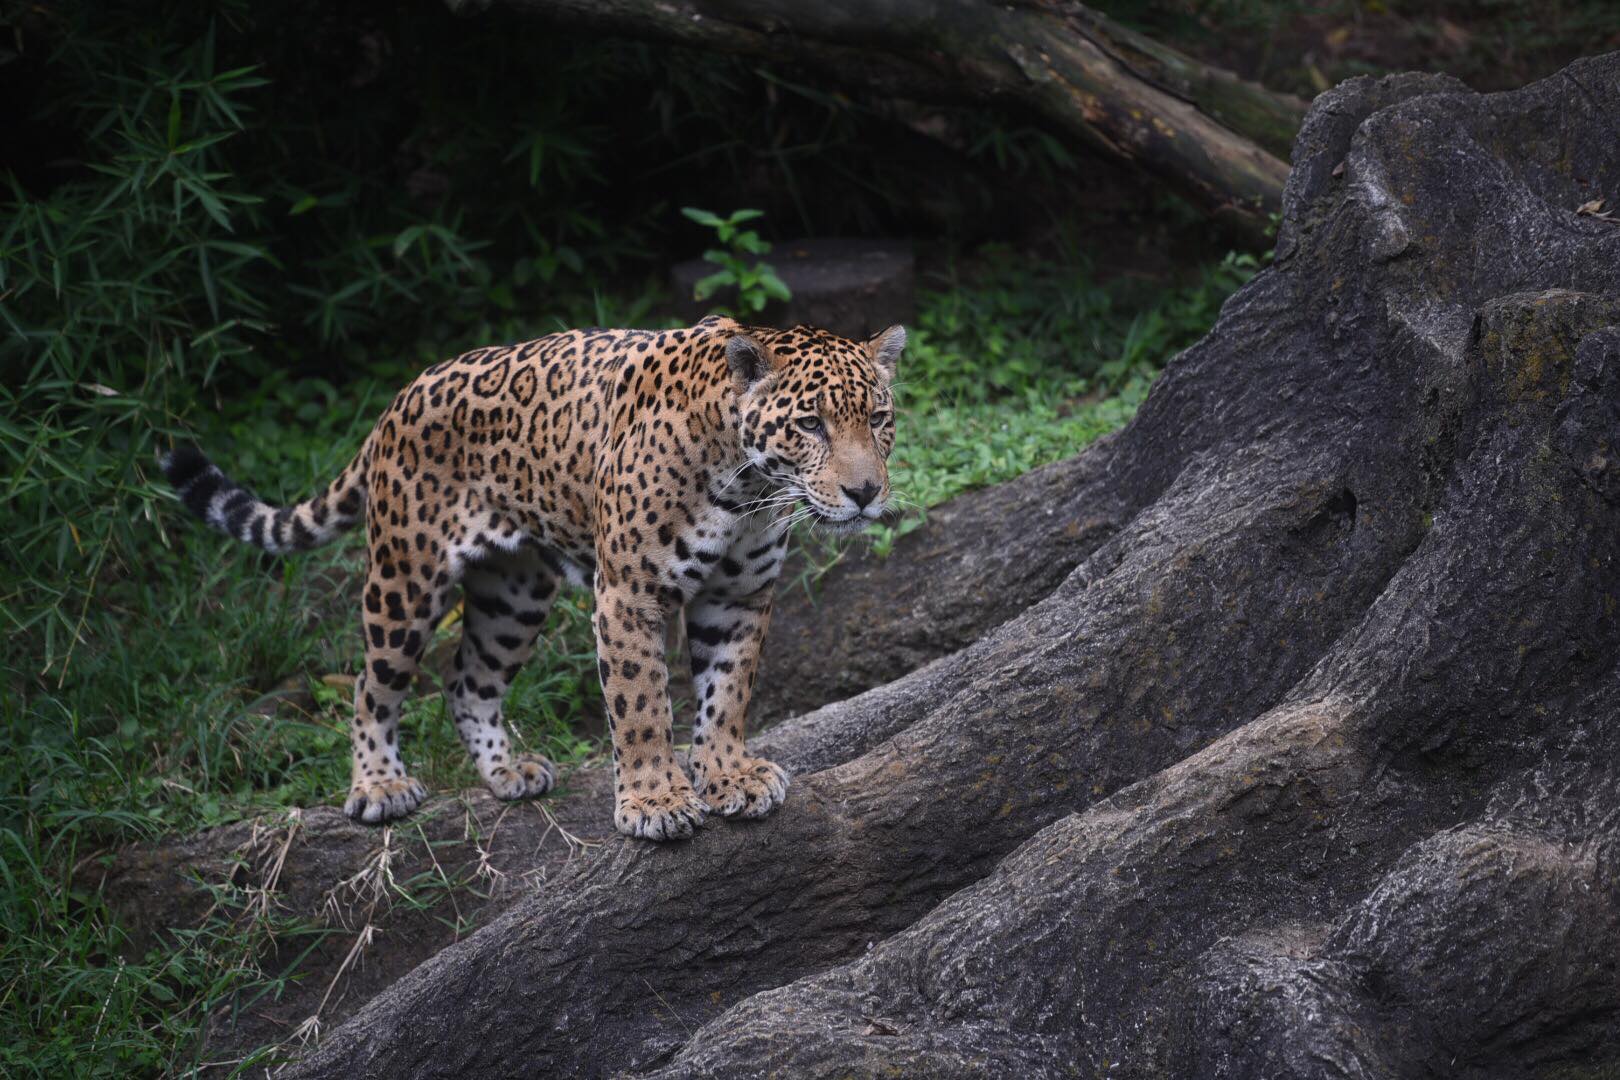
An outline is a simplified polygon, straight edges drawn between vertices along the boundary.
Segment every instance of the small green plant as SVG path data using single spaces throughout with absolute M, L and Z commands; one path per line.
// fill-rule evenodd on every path
M 742 224 L 764 216 L 761 210 L 741 209 L 724 218 L 706 210 L 686 206 L 681 213 L 691 221 L 714 230 L 717 239 L 725 248 L 712 248 L 704 252 L 702 258 L 720 268 L 698 281 L 694 288 L 694 299 L 705 300 L 725 290 L 734 289 L 743 313 L 758 313 L 773 299 L 787 302 L 791 296 L 790 290 L 769 264 L 754 258 L 768 253 L 772 246 L 754 230 L 741 228 Z

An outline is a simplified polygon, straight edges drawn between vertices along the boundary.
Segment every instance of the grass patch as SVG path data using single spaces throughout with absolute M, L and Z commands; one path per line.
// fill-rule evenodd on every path
M 152 1075 L 184 1069 L 205 1016 L 221 1003 L 273 990 L 282 977 L 258 971 L 254 956 L 272 933 L 285 943 L 312 928 L 258 923 L 245 935 L 233 914 L 179 934 L 173 948 L 136 956 L 97 896 L 75 887 L 74 871 L 128 841 L 201 828 L 288 806 L 333 805 L 346 793 L 351 681 L 361 654 L 352 589 L 362 558 L 357 538 L 307 556 L 280 561 L 210 534 L 154 488 L 149 463 L 136 461 L 125 484 L 154 508 L 137 526 L 140 562 L 108 559 L 70 618 L 78 637 L 48 658 L 42 633 L 29 634 L 55 596 L 12 577 L 6 615 L 26 628 L 8 649 L 0 731 L 0 947 L 0 1028 L 24 1035 L 0 1044 L 0 1073 L 13 1076 Z M 198 437 L 271 498 L 294 498 L 341 468 L 395 388 L 392 377 L 337 388 L 321 380 L 273 380 L 198 417 Z M 546 655 L 521 675 L 510 698 L 515 740 L 566 763 L 591 749 L 573 725 L 598 694 L 585 601 L 568 597 L 548 627 Z M 477 783 L 431 678 L 410 701 L 405 748 L 414 773 L 435 789 L 457 789 Z M 81 536 L 112 526 L 80 517 L 75 524 Z M 111 499 L 102 514 L 121 513 L 124 505 Z

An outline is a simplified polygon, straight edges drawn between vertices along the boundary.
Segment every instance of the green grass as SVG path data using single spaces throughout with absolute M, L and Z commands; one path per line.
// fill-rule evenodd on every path
M 46 667 L 41 635 L 15 639 L 34 648 L 8 653 L 0 749 L 0 916 L 0 1027 L 21 1037 L 0 1042 L 0 1073 L 19 1076 L 124 1075 L 173 1071 L 183 1065 L 206 1011 L 238 994 L 271 986 L 253 960 L 266 935 L 309 929 L 259 925 L 244 937 L 237 924 L 242 896 L 168 950 L 132 957 L 98 897 L 75 886 L 74 873 L 129 840 L 196 829 L 287 806 L 332 805 L 347 791 L 347 725 L 352 701 L 341 680 L 356 670 L 360 653 L 351 588 L 361 557 L 354 539 L 306 557 L 276 561 L 207 531 L 151 486 L 150 464 L 140 463 L 126 482 L 152 501 L 139 564 L 107 563 L 72 620 L 80 636 Z M 271 381 L 199 422 L 198 436 L 270 497 L 293 497 L 340 468 L 394 388 L 375 381 L 339 390 L 319 380 Z M 568 763 L 592 748 L 573 725 L 598 694 L 584 600 L 570 597 L 548 626 L 546 656 L 519 677 L 510 704 L 515 740 Z M 405 716 L 411 769 L 434 789 L 454 791 L 477 783 L 430 678 Z M 7 614 L 23 622 L 32 606 L 51 598 L 12 594 Z M 78 531 L 92 536 L 103 523 L 79 520 Z
M 965 491 L 998 483 L 1072 454 L 1131 419 L 1150 386 L 1150 373 L 1142 372 L 1115 391 L 1095 396 L 1066 397 L 1037 390 L 993 403 L 935 403 L 903 409 L 905 441 L 897 446 L 890 469 L 893 489 L 925 510 Z

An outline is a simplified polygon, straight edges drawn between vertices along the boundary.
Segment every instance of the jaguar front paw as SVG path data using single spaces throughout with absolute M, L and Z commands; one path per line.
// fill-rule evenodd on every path
M 693 762 L 694 785 L 699 797 L 709 811 L 724 816 L 758 818 L 767 815 L 784 801 L 789 784 L 788 772 L 766 759 L 742 757 L 728 761 L 713 760 Z
M 414 778 L 406 777 L 381 781 L 358 783 L 352 787 L 343 809 L 350 818 L 367 823 L 377 823 L 399 819 L 409 814 L 427 798 L 426 788 Z
M 704 820 L 705 808 L 690 787 L 682 787 L 654 795 L 634 793 L 620 796 L 615 808 L 615 827 L 620 833 L 637 838 L 659 841 L 690 838 Z

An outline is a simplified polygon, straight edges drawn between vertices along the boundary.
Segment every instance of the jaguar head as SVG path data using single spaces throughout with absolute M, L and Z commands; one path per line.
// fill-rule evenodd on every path
M 906 340 L 905 330 L 896 324 L 863 342 L 803 326 L 780 332 L 743 327 L 726 342 L 726 357 L 738 398 L 739 427 L 743 448 L 750 462 L 781 491 L 799 499 L 807 517 L 834 532 L 855 532 L 878 520 L 890 506 L 891 493 L 886 463 L 895 441 L 895 419 L 891 387 Z

